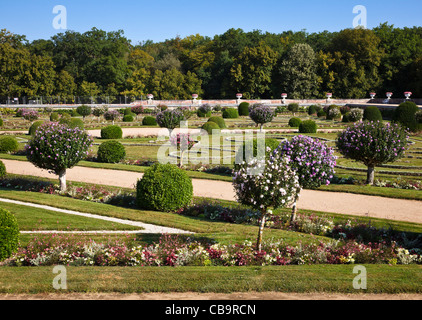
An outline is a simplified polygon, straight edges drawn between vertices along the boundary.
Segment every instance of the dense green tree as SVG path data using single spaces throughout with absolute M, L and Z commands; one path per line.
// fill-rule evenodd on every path
M 307 44 L 295 44 L 288 52 L 286 56 L 281 63 L 280 69 L 281 81 L 280 86 L 283 92 L 287 92 L 292 99 L 306 99 L 314 97 L 317 95 L 317 89 L 318 81 L 316 71 L 316 56 L 314 50 Z

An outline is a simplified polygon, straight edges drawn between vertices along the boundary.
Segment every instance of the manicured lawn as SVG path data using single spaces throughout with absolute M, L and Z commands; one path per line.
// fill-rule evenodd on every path
M 166 267 L 66 267 L 67 283 L 68 289 L 60 292 L 61 293 L 83 292 L 88 293 L 106 293 L 110 292 L 123 293 L 166 292 L 197 292 L 204 293 L 209 292 L 224 293 L 256 291 L 260 292 L 269 291 L 296 292 L 300 293 L 309 292 L 348 293 L 422 293 L 422 265 L 402 266 L 376 265 L 364 265 L 367 269 L 367 290 L 357 290 L 353 288 L 353 280 L 358 275 L 353 273 L 354 265 L 305 265 L 300 266 L 242 267 L 182 267 L 178 268 Z M 52 281 L 57 274 L 52 274 L 53 267 L 0 267 L 0 293 L 59 293 L 52 285 Z
M 15 215 L 18 220 L 19 230 L 22 231 L 42 231 L 46 230 L 67 231 L 89 231 L 93 230 L 97 231 L 104 230 L 140 230 L 143 228 L 121 224 L 90 218 L 72 215 L 64 213 L 60 213 L 43 209 L 8 203 L 0 201 L 0 207 L 7 210 Z M 1 196 L 4 196 L 3 191 Z

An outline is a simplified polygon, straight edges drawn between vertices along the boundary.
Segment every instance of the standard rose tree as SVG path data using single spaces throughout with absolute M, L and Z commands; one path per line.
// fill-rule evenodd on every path
M 303 188 L 312 189 L 318 188 L 322 185 L 326 185 L 330 184 L 330 180 L 333 176 L 336 163 L 336 158 L 333 149 L 327 146 L 325 143 L 310 137 L 300 135 L 294 137 L 290 140 L 280 145 L 275 151 L 276 153 L 280 153 L 290 158 L 290 165 L 296 172 L 298 176 L 300 188 L 294 200 L 292 211 L 291 221 L 296 220 L 297 207 L 296 205 L 299 198 L 300 192 Z
M 39 127 L 35 134 L 26 147 L 28 160 L 36 166 L 42 169 L 45 169 L 59 176 L 60 184 L 60 189 L 62 192 L 66 190 L 66 170 L 73 167 L 87 156 L 88 151 L 92 144 L 92 138 L 85 131 L 78 128 L 70 128 L 66 125 L 55 123 L 48 123 Z
M 254 159 L 248 163 L 244 161 L 233 173 L 233 183 L 237 198 L 240 203 L 247 205 L 261 212 L 261 221 L 257 241 L 257 250 L 261 252 L 262 246 L 262 235 L 267 216 L 272 213 L 270 208 L 275 209 L 285 207 L 291 203 L 295 198 L 300 189 L 299 180 L 293 168 L 288 157 L 283 157 L 281 153 L 274 152 L 267 160 L 259 159 Z
M 272 121 L 275 115 L 274 111 L 270 108 L 270 107 L 261 105 L 251 109 L 249 115 L 250 117 L 255 123 L 260 125 L 260 131 L 262 131 L 264 124 L 269 123 Z
M 167 109 L 162 112 L 158 113 L 156 117 L 156 120 L 159 126 L 163 128 L 167 128 L 169 131 L 169 136 L 171 136 L 173 130 L 178 127 L 180 126 L 180 122 L 184 120 L 184 117 L 183 112 L 178 109 L 170 110 Z
M 340 153 L 349 159 L 361 162 L 367 166 L 367 179 L 366 183 L 371 185 L 374 183 L 375 167 L 384 164 L 392 162 L 402 158 L 408 146 L 408 133 L 401 125 L 388 123 L 384 124 L 381 122 L 369 122 L 365 121 L 354 124 L 339 134 L 337 141 L 337 147 Z

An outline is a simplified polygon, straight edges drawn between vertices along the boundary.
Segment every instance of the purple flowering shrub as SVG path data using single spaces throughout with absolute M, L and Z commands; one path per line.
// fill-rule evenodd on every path
M 184 120 L 184 115 L 182 111 L 178 109 L 171 110 L 167 109 L 157 114 L 156 119 L 157 122 L 160 127 L 169 129 L 170 135 L 171 135 L 172 130 L 179 126 L 180 122 Z
M 334 155 L 334 150 L 319 140 L 305 136 L 299 135 L 292 138 L 291 141 L 287 141 L 281 144 L 276 150 L 284 155 L 289 157 L 291 161 L 290 165 L 295 171 L 298 176 L 300 188 L 314 189 L 324 185 L 330 184 L 330 179 L 332 179 L 335 172 L 336 158 Z M 295 199 L 292 211 L 291 221 L 294 221 L 296 217 L 296 203 L 299 197 L 299 192 L 298 192 Z
M 37 111 L 36 110 L 26 109 L 22 109 L 21 111 L 21 115 L 24 119 L 32 122 L 33 121 L 37 120 L 39 117 L 39 115 Z
M 93 141 L 92 137 L 88 135 L 85 131 L 78 128 L 70 128 L 66 125 L 52 122 L 41 125 L 38 129 L 33 137 L 26 146 L 27 157 L 29 161 L 39 168 L 48 170 L 59 175 L 61 188 L 62 192 L 66 190 L 66 169 L 71 168 L 86 157 Z
M 261 131 L 263 126 L 263 125 L 272 121 L 275 115 L 274 111 L 269 107 L 264 105 L 260 105 L 255 107 L 250 110 L 249 117 L 257 124 L 261 125 Z
M 375 122 L 369 122 L 365 121 L 354 124 L 339 134 L 336 145 L 342 155 L 349 159 L 361 162 L 368 167 L 367 178 L 367 184 L 374 184 L 374 177 L 375 167 L 384 164 L 398 160 L 403 156 L 408 147 L 408 133 L 406 129 L 397 124 L 383 123 L 379 121 Z

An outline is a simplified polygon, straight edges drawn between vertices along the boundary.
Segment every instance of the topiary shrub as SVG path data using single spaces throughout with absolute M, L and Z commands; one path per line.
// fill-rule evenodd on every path
M 50 122 L 39 127 L 35 134 L 26 147 L 26 153 L 27 159 L 37 167 L 53 172 L 59 176 L 60 186 L 61 192 L 66 191 L 66 170 L 75 166 L 80 161 L 85 159 L 92 144 L 92 137 L 88 135 L 85 131 L 78 128 L 70 128 L 66 125 L 62 125 L 55 122 Z
M 238 118 L 239 116 L 238 110 L 233 108 L 226 108 L 222 113 L 223 118 L 227 119 L 231 119 Z
M 113 125 L 115 120 L 119 119 L 120 115 L 119 111 L 115 110 L 110 110 L 106 111 L 103 115 L 106 120 L 108 121 L 112 121 Z
M 382 121 L 382 115 L 380 111 L 377 107 L 373 106 L 368 106 L 370 107 L 366 107 L 363 114 L 363 120 L 372 121 Z
M 416 114 L 419 110 L 419 109 L 415 103 L 410 101 L 408 101 L 401 104 L 396 108 L 394 113 L 393 116 L 393 122 L 399 123 L 413 132 L 417 131 L 420 127 L 416 120 Z
M 341 106 L 340 109 L 341 114 L 344 115 L 348 113 L 349 111 L 350 113 L 350 107 L 346 105 L 345 106 Z
M 122 139 L 123 133 L 122 129 L 118 126 L 116 125 L 112 125 L 101 129 L 101 138 L 104 139 Z
M 0 117 L 0 127 L 4 126 L 3 125 L 3 121 Z
M 362 120 L 363 118 L 364 111 L 362 109 L 358 108 L 354 108 L 348 113 L 347 118 L 348 122 L 356 122 Z
M 311 105 L 310 107 L 309 105 L 308 111 L 308 115 L 316 115 L 318 111 L 316 105 Z
M 300 118 L 294 117 L 290 119 L 288 123 L 290 127 L 299 127 L 299 126 L 302 122 L 302 120 Z
M 213 116 L 208 119 L 208 122 L 212 122 L 216 123 L 219 127 L 221 129 L 226 129 L 227 127 L 223 118 L 218 116 Z
M 239 116 L 249 116 L 249 103 L 247 102 L 243 102 L 239 104 L 238 108 L 238 112 Z
M 99 162 L 108 163 L 117 163 L 124 159 L 126 155 L 125 147 L 119 142 L 117 141 L 108 141 L 103 143 L 99 146 L 99 148 L 97 154 L 97 159 Z
M 295 103 L 292 103 L 288 105 L 288 110 L 293 113 L 295 113 L 299 111 L 299 104 Z
M 173 109 L 175 110 L 164 110 L 164 111 L 157 114 L 156 119 L 158 125 L 163 128 L 168 128 L 169 132 L 170 137 L 172 132 L 176 127 L 179 127 L 181 121 L 184 121 L 184 115 L 182 111 L 178 109 Z
M 59 121 L 59 113 L 55 112 L 51 113 L 50 117 L 50 121 L 55 122 Z
M 350 121 L 349 119 L 350 113 L 349 111 L 348 113 L 344 114 L 342 118 L 342 122 L 345 123 L 351 122 Z
M 19 243 L 19 229 L 17 220 L 15 216 L 8 211 L 0 208 L 0 262 L 10 257 L 13 253 L 17 251 Z
M 176 211 L 190 204 L 193 196 L 193 187 L 192 182 L 188 175 L 182 169 L 170 164 L 155 164 L 154 166 L 146 170 L 142 179 L 137 181 L 137 193 L 136 198 L 138 207 L 145 210 L 152 210 L 168 212 Z
M 346 158 L 361 162 L 367 166 L 367 184 L 374 184 L 374 179 L 375 167 L 384 164 L 396 161 L 402 157 L 408 147 L 408 133 L 401 125 L 388 123 L 384 125 L 382 122 L 362 121 L 350 126 L 338 135 L 336 146 L 341 154 Z
M 28 133 L 29 135 L 33 136 L 38 128 L 40 126 L 45 122 L 43 121 L 37 121 L 33 123 L 30 127 Z
M 322 109 L 317 112 L 317 117 L 322 118 L 322 117 L 326 117 L 326 112 Z
M 342 114 L 341 115 L 340 107 L 336 105 L 330 105 L 326 111 L 326 119 L 329 120 L 335 120 L 340 119 Z
M 157 126 L 157 122 L 155 118 L 151 116 L 147 116 L 143 118 L 142 123 L 145 126 Z
M 5 177 L 6 175 L 6 168 L 3 162 L 0 159 L 0 179 Z
M 17 151 L 19 148 L 19 144 L 16 138 L 12 136 L 0 136 L 0 153 L 8 153 Z
M 316 121 L 310 120 L 304 120 L 299 126 L 299 133 L 317 133 L 317 126 L 315 122 Z
M 76 110 L 77 114 L 81 115 L 83 118 L 84 119 L 92 113 L 92 108 L 90 106 L 84 105 L 82 105 L 76 108 Z
M 197 116 L 200 117 L 210 117 L 212 112 L 212 109 L 210 105 L 208 104 L 204 104 L 200 106 L 197 111 Z
M 124 115 L 123 120 L 123 122 L 132 122 L 134 121 L 134 117 L 130 114 L 126 115 Z
M 270 107 L 262 105 L 254 108 L 251 110 L 249 115 L 252 120 L 257 124 L 260 125 L 260 131 L 262 131 L 264 124 L 269 123 L 272 121 L 275 116 L 275 112 Z
M 206 122 L 202 127 L 203 130 L 207 131 L 208 134 L 211 135 L 214 133 L 216 133 L 216 134 L 220 133 L 220 128 L 217 123 L 213 122 Z

